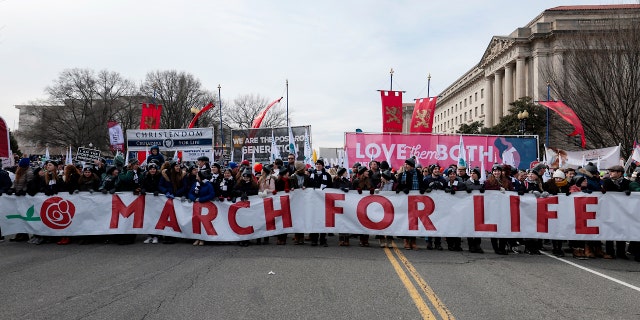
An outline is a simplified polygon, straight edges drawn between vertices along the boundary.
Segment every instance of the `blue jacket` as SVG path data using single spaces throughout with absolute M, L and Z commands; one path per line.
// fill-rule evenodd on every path
M 215 196 L 214 188 L 211 183 L 207 181 L 208 182 L 199 182 L 200 186 L 198 188 L 196 193 L 196 188 L 199 183 L 194 183 L 190 188 L 188 195 L 188 198 L 193 201 L 199 200 L 199 202 L 206 202 L 212 200 Z

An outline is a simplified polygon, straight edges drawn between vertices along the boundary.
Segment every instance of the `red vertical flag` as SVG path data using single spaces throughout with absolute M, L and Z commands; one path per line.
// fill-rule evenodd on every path
M 0 157 L 9 159 L 11 162 L 12 159 L 10 159 L 9 158 L 11 154 L 10 144 L 9 131 L 7 126 L 4 120 L 0 117 Z
M 142 109 L 140 125 L 140 129 L 159 129 L 160 123 L 160 117 L 162 109 L 162 105 L 158 105 L 142 103 Z
M 402 132 L 402 91 L 387 91 L 381 90 L 382 110 L 382 132 Z
M 574 127 L 574 131 L 568 135 L 570 136 L 581 135 L 581 142 L 582 148 L 586 148 L 586 140 L 584 130 L 580 120 L 573 110 L 561 101 L 538 101 L 538 103 L 542 105 L 547 107 L 555 112 L 559 115 L 566 121 Z
M 410 132 L 414 133 L 431 133 L 433 130 L 433 123 L 436 104 L 437 96 L 432 98 L 427 98 L 417 99 L 415 105 L 412 116 L 410 128 Z

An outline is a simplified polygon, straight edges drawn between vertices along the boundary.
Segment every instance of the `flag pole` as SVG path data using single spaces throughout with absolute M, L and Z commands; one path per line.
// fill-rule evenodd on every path
M 546 110 L 546 145 L 549 146 L 549 120 L 550 114 L 549 107 L 547 107 Z M 547 101 L 551 101 L 550 98 L 550 83 L 551 82 L 547 81 Z
M 430 84 L 431 76 L 429 72 L 427 79 L 428 79 L 427 93 L 428 91 L 427 96 L 429 99 L 430 97 Z
M 222 111 L 221 92 L 221 86 L 219 83 L 218 88 L 219 97 L 218 95 L 219 101 L 219 105 L 220 113 L 219 111 L 220 121 L 220 130 L 221 142 L 221 146 L 223 151 L 221 156 L 224 160 L 224 155 L 223 157 L 224 151 L 224 137 L 223 126 Z M 221 163 L 224 163 L 224 161 L 221 161 Z
M 392 67 L 390 70 L 390 91 L 393 91 L 393 75 L 394 71 Z
M 289 116 L 288 95 L 288 79 L 286 79 L 286 119 L 287 127 L 289 127 Z

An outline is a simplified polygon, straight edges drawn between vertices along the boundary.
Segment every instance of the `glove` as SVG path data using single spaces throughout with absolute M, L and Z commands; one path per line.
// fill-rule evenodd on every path
M 500 191 L 501 193 L 505 193 L 505 188 L 501 187 L 500 186 Z
M 342 191 L 346 193 L 348 193 L 349 189 L 345 187 L 344 187 L 340 189 L 342 190 Z
M 424 189 L 420 189 L 419 192 L 420 194 L 424 194 L 426 190 Z
M 542 194 L 538 191 L 532 191 L 532 192 L 536 198 L 539 198 L 541 195 Z
M 276 195 L 278 191 L 277 190 L 273 190 L 272 193 L 274 195 Z
M 481 194 L 485 193 L 485 189 L 484 186 L 480 188 L 480 193 L 483 193 Z
M 375 190 L 376 189 L 373 188 L 369 189 L 370 196 L 371 195 L 373 195 L 375 191 Z
M 361 188 L 357 188 L 357 190 L 358 194 L 362 194 L 362 189 Z
M 168 191 L 165 195 L 166 197 L 170 199 L 174 199 L 175 198 L 174 195 L 173 195 L 169 192 Z
M 115 190 L 117 189 L 113 188 L 110 190 L 109 191 L 110 194 L 113 194 L 117 191 Z
M 567 195 L 565 196 L 570 196 L 571 194 L 570 190 L 569 192 L 568 190 L 565 194 Z
M 604 189 L 601 190 L 602 194 L 606 194 L 607 191 Z
M 182 196 L 180 199 L 181 202 L 184 202 L 188 199 L 186 197 Z
M 233 203 L 236 203 L 236 197 L 233 197 L 229 200 Z
M 626 190 L 624 191 L 625 195 L 630 196 L 631 192 L 630 190 Z
M 472 190 L 470 189 L 466 189 L 466 192 L 470 194 L 471 192 L 472 194 Z
M 155 196 L 159 196 L 159 192 L 158 191 L 154 191 L 153 194 Z
M 557 194 L 557 192 L 555 191 L 551 192 L 548 193 L 551 195 L 556 196 Z
M 201 202 L 199 198 L 197 198 L 193 201 L 197 202 Z
M 186 200 L 189 202 L 187 203 L 192 203 L 192 200 L 190 199 Z
M 541 193 L 541 197 L 544 198 L 545 198 L 549 196 L 549 192 L 545 191 Z
M 407 188 L 406 188 L 402 191 L 406 194 L 409 194 L 410 190 Z
M 375 194 L 379 194 L 380 190 L 381 189 L 375 189 L 374 192 Z
M 431 193 L 432 191 L 432 189 L 431 188 L 427 188 L 425 191 L 428 193 Z
M 519 196 L 523 196 L 525 194 L 524 190 L 520 189 L 522 190 L 518 190 L 518 192 L 517 192 Z
M 100 190 L 102 194 L 106 194 L 109 192 L 105 189 L 102 189 Z
M 260 198 L 265 198 L 266 196 L 266 190 L 263 192 L 259 192 L 258 195 Z
M 401 190 L 400 189 L 396 189 L 396 194 L 399 194 Z
M 285 193 L 289 193 L 290 191 L 290 189 L 285 188 L 284 192 L 285 190 Z
M 451 195 L 455 195 L 456 191 L 455 189 L 451 189 L 450 192 Z
M 247 192 L 243 192 L 241 196 L 241 201 L 248 201 L 248 197 L 246 193 Z
M 593 191 L 585 188 L 583 189 L 582 190 L 583 193 L 591 194 L 592 192 Z
M 450 188 L 446 188 L 444 189 L 445 193 L 449 193 L 454 190 Z
M 224 197 L 220 196 L 219 198 L 218 196 L 218 201 L 220 202 L 224 202 L 225 198 L 224 200 Z

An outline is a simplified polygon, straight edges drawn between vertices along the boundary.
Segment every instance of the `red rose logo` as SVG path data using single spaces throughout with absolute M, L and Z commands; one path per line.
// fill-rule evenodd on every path
M 43 223 L 48 227 L 52 229 L 64 229 L 71 224 L 75 211 L 75 207 L 73 203 L 60 197 L 52 197 L 43 202 L 41 209 L 40 216 Z

